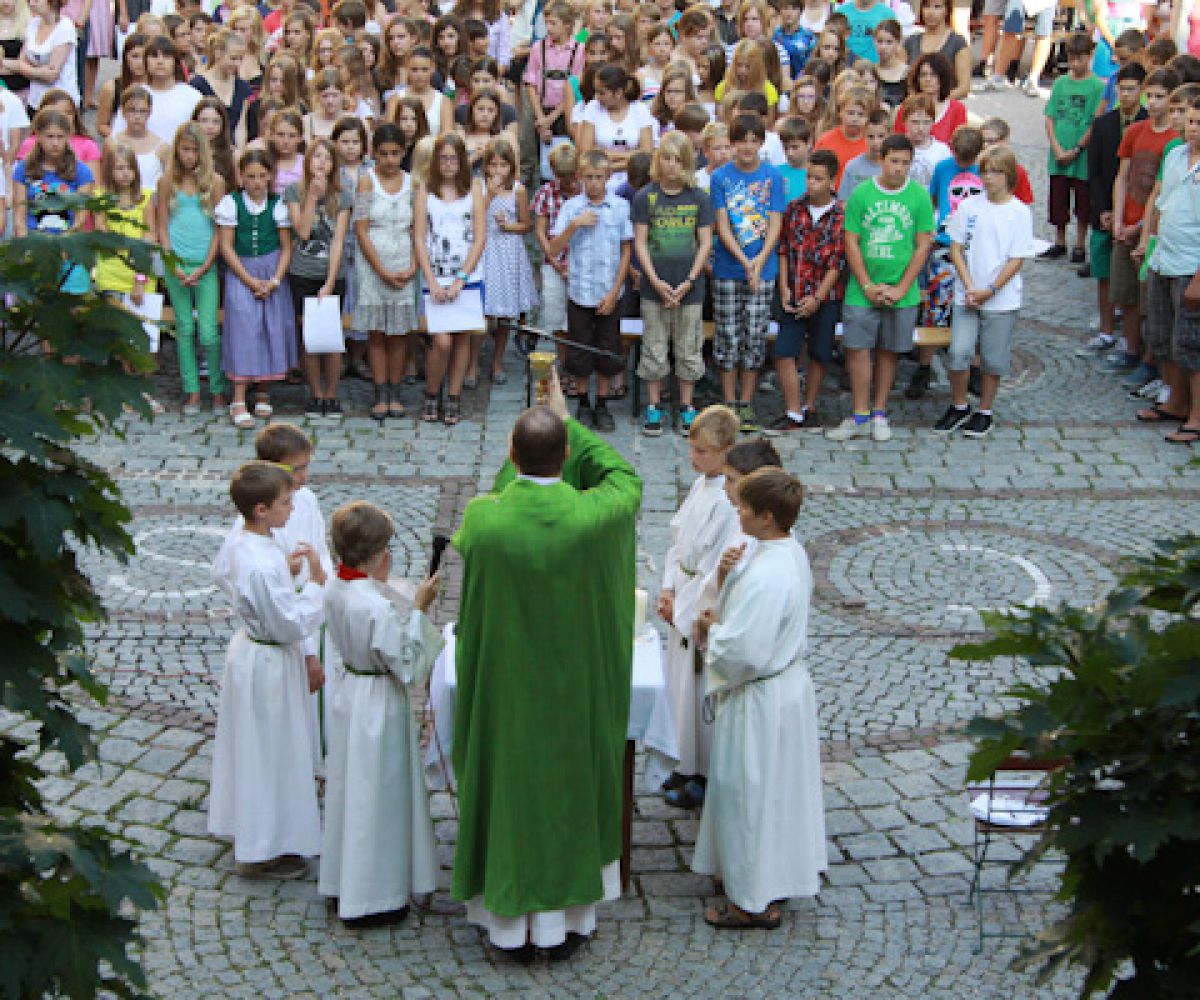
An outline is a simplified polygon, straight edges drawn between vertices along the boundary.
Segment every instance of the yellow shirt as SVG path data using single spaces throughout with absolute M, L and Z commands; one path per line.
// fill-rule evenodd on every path
M 153 194 L 150 190 L 143 190 L 139 201 L 133 208 L 108 211 L 105 221 L 107 230 L 115 234 L 152 241 L 154 235 L 146 227 L 146 213 Z M 136 273 L 120 256 L 114 254 L 100 258 L 95 265 L 93 277 L 97 291 L 130 294 L 134 289 Z M 149 280 L 143 289 L 148 292 L 154 292 L 154 275 L 147 275 Z
M 763 84 L 763 92 L 767 99 L 769 107 L 776 107 L 778 103 L 778 92 L 772 83 L 767 79 Z M 715 100 L 719 103 L 722 101 L 727 90 L 726 81 L 722 80 L 718 84 L 714 91 Z

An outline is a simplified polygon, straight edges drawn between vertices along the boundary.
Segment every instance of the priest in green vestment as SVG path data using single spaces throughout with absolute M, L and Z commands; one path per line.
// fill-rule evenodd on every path
M 453 766 L 458 779 L 460 819 L 452 889 L 455 898 L 466 902 L 468 919 L 486 930 L 493 945 L 526 962 L 542 947 L 554 958 L 567 958 L 595 928 L 595 902 L 619 897 L 624 754 L 631 684 L 635 573 L 635 526 L 643 484 L 633 468 L 610 444 L 566 416 L 566 403 L 554 385 L 550 405 L 525 411 L 514 426 L 509 458 L 490 493 L 470 500 L 453 544 L 464 560 L 456 652 L 457 690 Z

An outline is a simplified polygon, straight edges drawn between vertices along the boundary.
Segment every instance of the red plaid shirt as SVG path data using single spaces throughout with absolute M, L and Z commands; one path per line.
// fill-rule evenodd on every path
M 552 180 L 543 184 L 536 193 L 531 204 L 531 210 L 534 216 L 546 216 L 546 230 L 547 236 L 551 233 L 558 215 L 567 198 L 557 180 Z M 565 266 L 567 262 L 567 249 L 565 248 L 554 262 Z
M 806 196 L 791 202 L 785 212 L 779 244 L 779 252 L 786 262 L 790 293 L 793 302 L 816 293 L 818 286 L 831 269 L 840 272 L 844 276 L 839 279 L 830 292 L 827 300 L 840 300 L 844 293 L 846 263 L 844 235 L 844 205 L 836 200 L 818 222 L 814 223 Z

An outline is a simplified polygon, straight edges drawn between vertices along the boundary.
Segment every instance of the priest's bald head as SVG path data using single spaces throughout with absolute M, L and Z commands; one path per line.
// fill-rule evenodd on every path
M 565 422 L 547 406 L 537 406 L 526 410 L 518 417 L 512 432 L 510 442 L 510 457 L 520 473 L 527 476 L 548 477 L 559 477 L 568 455 L 568 436 Z

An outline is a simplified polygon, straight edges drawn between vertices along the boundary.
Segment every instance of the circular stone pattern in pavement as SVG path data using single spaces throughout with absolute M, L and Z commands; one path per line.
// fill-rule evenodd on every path
M 1103 557 L 1078 541 L 975 524 L 937 526 L 899 523 L 846 531 L 824 570 L 827 599 L 839 600 L 843 611 L 862 608 L 866 625 L 895 630 L 897 625 L 919 632 L 976 632 L 984 630 L 980 612 L 1017 610 L 1029 607 L 1092 603 L 1112 586 L 1116 579 L 1101 561 Z

